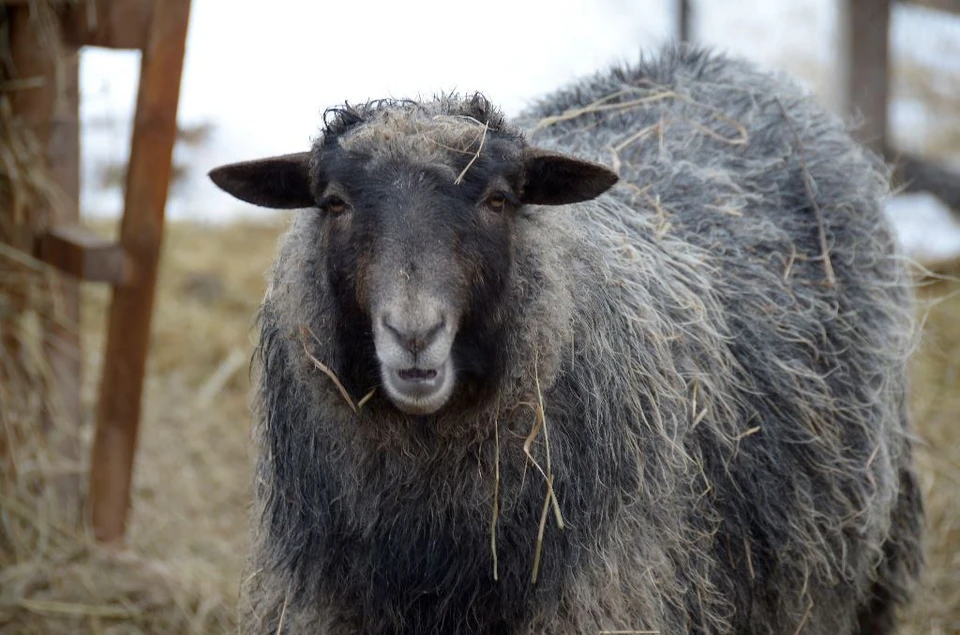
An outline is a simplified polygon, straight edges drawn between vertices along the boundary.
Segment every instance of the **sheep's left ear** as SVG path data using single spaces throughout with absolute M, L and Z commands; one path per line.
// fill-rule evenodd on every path
M 259 206 L 280 209 L 291 209 L 312 207 L 315 203 L 310 186 L 309 153 L 302 152 L 219 166 L 208 173 L 214 183 L 224 191 L 241 200 Z
M 559 205 L 579 202 L 595 198 L 610 188 L 619 180 L 619 176 L 607 167 L 562 154 L 550 152 L 535 148 L 527 148 L 523 153 L 524 171 L 525 175 L 522 202 L 527 204 L 546 205 Z

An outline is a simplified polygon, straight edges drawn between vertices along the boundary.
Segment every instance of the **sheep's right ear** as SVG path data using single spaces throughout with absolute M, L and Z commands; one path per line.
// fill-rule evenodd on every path
M 600 195 L 618 182 L 619 176 L 607 167 L 599 164 L 589 162 L 575 157 L 531 147 L 524 150 L 523 157 L 525 177 L 525 182 L 521 199 L 524 203 L 540 205 L 561 205 L 590 200 Z
M 280 209 L 290 209 L 312 207 L 315 203 L 310 187 L 309 152 L 302 152 L 224 165 L 209 171 L 209 177 L 218 187 L 240 200 L 259 206 Z

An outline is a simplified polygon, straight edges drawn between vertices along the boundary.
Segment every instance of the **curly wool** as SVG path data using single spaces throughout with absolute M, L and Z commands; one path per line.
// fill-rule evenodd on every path
M 255 411 L 261 451 L 256 474 L 257 525 L 246 621 L 247 632 L 400 633 L 595 633 L 601 630 L 646 630 L 667 633 L 827 633 L 890 632 L 895 604 L 906 602 L 921 565 L 922 504 L 911 463 L 904 366 L 912 346 L 911 291 L 880 207 L 887 190 L 886 169 L 848 136 L 842 124 L 792 84 L 727 57 L 668 47 L 656 58 L 587 78 L 545 97 L 514 121 L 498 124 L 527 143 L 604 163 L 619 171 L 621 183 L 595 200 L 556 208 L 526 207 L 516 223 L 512 272 L 501 316 L 506 373 L 496 379 L 495 398 L 471 408 L 416 419 L 379 405 L 353 412 L 302 351 L 301 324 L 315 334 L 314 351 L 335 371 L 351 363 L 335 344 L 337 309 L 317 250 L 320 220 L 311 211 L 299 214 L 283 240 L 262 308 Z M 541 546 L 537 545 L 548 485 L 524 453 L 542 400 L 545 421 L 528 449 L 542 468 L 549 464 L 564 529 L 549 514 Z M 382 115 L 367 114 L 327 128 L 318 145 L 355 135 L 376 144 Z M 393 125 L 389 137 L 393 156 L 421 156 L 420 134 L 394 134 L 408 127 Z M 471 111 L 477 102 L 444 97 L 443 112 Z M 406 110 L 381 102 L 382 112 L 403 120 Z M 530 581 L 539 550 L 537 583 Z

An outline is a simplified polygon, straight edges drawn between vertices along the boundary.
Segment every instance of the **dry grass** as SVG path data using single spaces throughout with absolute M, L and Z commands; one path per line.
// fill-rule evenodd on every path
M 36 418 L 21 417 L 13 454 L 18 469 L 15 481 L 3 480 L 0 504 L 0 633 L 216 633 L 234 631 L 234 613 L 247 539 L 249 491 L 252 475 L 248 404 L 248 363 L 253 344 L 252 317 L 264 290 L 264 277 L 280 226 L 249 223 L 220 228 L 172 223 L 167 236 L 152 338 L 127 552 L 110 555 L 93 546 L 88 534 L 63 520 L 64 504 L 47 485 L 64 472 L 85 475 L 88 465 L 67 465 L 36 432 Z M 103 287 L 87 286 L 84 300 L 81 332 L 85 355 L 84 426 L 79 432 L 84 457 L 88 456 L 109 293 Z
M 928 567 L 924 585 L 908 615 L 907 634 L 960 634 L 960 280 L 951 279 L 921 288 L 922 313 L 926 318 L 922 347 L 914 357 L 912 369 L 913 390 L 911 407 L 920 439 L 917 456 L 927 508 L 927 520 L 929 528 L 927 551 Z

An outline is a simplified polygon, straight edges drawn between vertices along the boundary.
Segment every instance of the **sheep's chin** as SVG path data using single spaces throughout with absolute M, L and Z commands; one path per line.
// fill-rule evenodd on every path
M 435 413 L 447 402 L 453 391 L 455 382 L 452 360 L 448 358 L 438 368 L 424 369 L 419 368 L 407 369 L 395 369 L 382 364 L 381 369 L 382 381 L 388 397 L 399 410 L 410 415 L 427 415 Z

